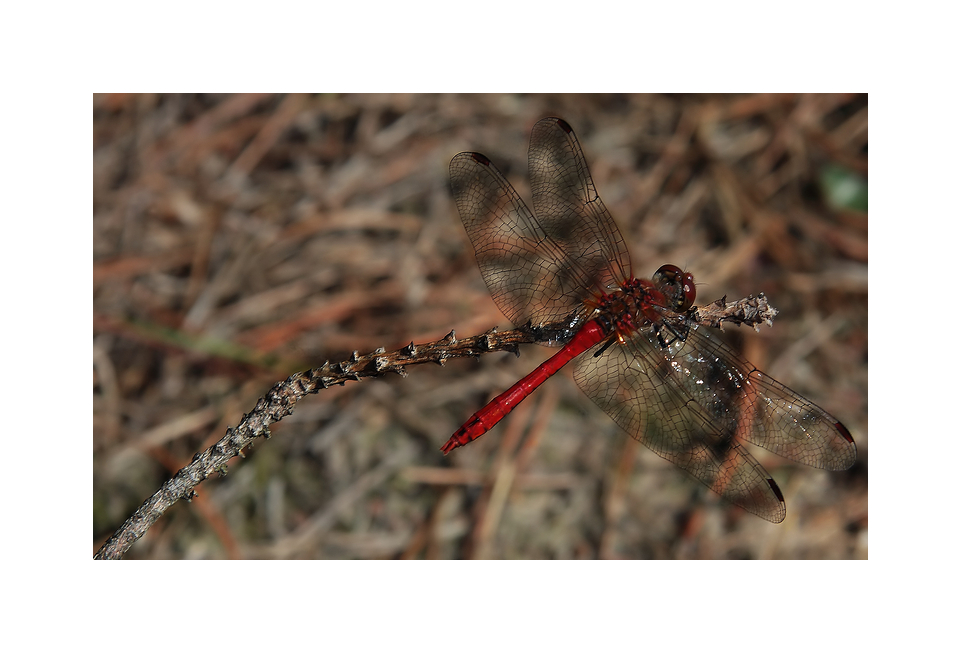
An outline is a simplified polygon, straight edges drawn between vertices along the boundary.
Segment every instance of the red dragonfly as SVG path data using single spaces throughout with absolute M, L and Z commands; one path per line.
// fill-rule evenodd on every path
M 494 426 L 549 377 L 573 360 L 575 380 L 580 389 L 635 439 L 695 477 L 725 499 L 771 522 L 781 522 L 785 515 L 784 497 L 773 479 L 742 444 L 748 441 L 792 460 L 818 468 L 841 470 L 849 468 L 856 459 L 856 446 L 850 432 L 832 415 L 759 371 L 693 319 L 694 276 L 671 264 L 660 267 L 650 280 L 635 278 L 624 240 L 596 190 L 572 127 L 559 118 L 546 118 L 534 125 L 528 154 L 534 212 L 528 208 L 511 185 L 484 155 L 467 151 L 456 155 L 449 164 L 453 195 L 485 281 L 498 308 L 516 326 L 529 325 L 549 347 L 563 345 L 560 351 L 472 416 L 441 448 L 445 454 L 478 438 Z

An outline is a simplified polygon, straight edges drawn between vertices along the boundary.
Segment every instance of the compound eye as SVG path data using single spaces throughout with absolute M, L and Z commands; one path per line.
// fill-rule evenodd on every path
M 669 307 L 676 312 L 685 312 L 693 306 L 696 294 L 693 276 L 690 272 L 685 272 L 675 265 L 668 264 L 660 267 L 652 277 L 655 287 L 668 299 Z

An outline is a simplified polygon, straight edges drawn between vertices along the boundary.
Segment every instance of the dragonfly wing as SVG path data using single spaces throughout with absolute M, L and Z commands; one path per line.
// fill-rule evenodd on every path
M 676 372 L 662 351 L 650 329 L 637 331 L 626 346 L 613 345 L 601 351 L 605 344 L 601 343 L 574 360 L 574 377 L 581 390 L 633 437 L 662 457 L 680 467 L 727 500 L 758 516 L 776 523 L 785 519 L 785 504 L 779 488 L 767 472 L 739 442 L 733 429 L 719 427 L 698 403 L 684 399 L 673 378 Z
M 736 431 L 738 440 L 751 442 L 772 452 L 803 464 L 830 470 L 843 470 L 852 466 L 856 458 L 856 446 L 849 432 L 836 418 L 787 387 L 763 374 L 729 347 L 707 328 L 692 326 L 684 342 L 673 357 L 676 379 L 688 396 L 693 397 L 717 423 L 724 423 L 726 429 Z
M 529 160 L 534 209 L 532 213 L 508 181 L 483 154 L 468 152 L 457 154 L 450 163 L 452 193 L 476 255 L 482 275 L 497 306 L 516 327 L 531 321 L 536 325 L 567 323 L 570 335 L 588 312 L 583 303 L 599 291 L 608 291 L 630 277 L 630 256 L 617 226 L 598 195 L 576 136 L 564 120 L 546 117 L 533 128 Z
M 599 197 L 579 143 L 571 127 L 563 120 L 551 117 L 540 120 L 533 128 L 529 153 L 529 170 L 535 215 L 543 231 L 566 252 L 567 256 L 576 266 L 578 281 L 585 284 L 582 288 L 608 291 L 631 276 L 631 265 L 628 249 L 612 216 Z
M 571 263 L 568 252 L 548 236 L 513 187 L 486 157 L 478 153 L 465 152 L 457 155 L 451 161 L 450 172 L 453 195 L 466 230 L 473 246 L 480 271 L 495 303 L 504 315 L 517 327 L 533 321 L 535 325 L 561 322 L 570 318 L 572 312 L 583 306 L 585 287 L 582 280 L 570 275 Z

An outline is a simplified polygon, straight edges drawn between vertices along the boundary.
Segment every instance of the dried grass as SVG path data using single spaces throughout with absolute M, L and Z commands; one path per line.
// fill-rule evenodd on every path
M 240 420 L 266 390 L 289 373 L 360 353 L 439 338 L 452 328 L 465 337 L 507 324 L 488 296 L 447 188 L 447 163 L 456 152 L 475 149 L 490 157 L 524 195 L 529 128 L 544 115 L 563 116 L 577 131 L 598 189 L 629 242 L 636 274 L 648 276 L 665 261 L 690 269 L 699 283 L 698 302 L 765 292 L 780 312 L 772 329 L 727 331 L 749 360 L 842 419 L 858 441 L 859 463 L 843 474 L 807 469 L 754 450 L 785 491 L 789 517 L 775 526 L 728 505 L 620 432 L 562 372 L 491 433 L 445 458 L 438 448 L 469 414 L 547 357 L 551 350 L 528 345 L 518 360 L 504 353 L 412 371 L 409 377 L 380 379 L 326 390 L 301 405 L 243 460 L 235 459 L 226 478 L 204 482 L 192 504 L 177 504 L 132 549 L 128 558 L 867 558 L 867 215 L 826 204 L 821 179 L 838 169 L 867 177 L 867 98 L 863 96 L 177 96 L 96 96 L 94 100 L 94 550 L 164 480 Z

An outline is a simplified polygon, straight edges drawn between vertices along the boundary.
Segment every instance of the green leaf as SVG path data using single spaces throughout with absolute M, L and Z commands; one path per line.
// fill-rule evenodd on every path
M 851 210 L 868 213 L 868 189 L 867 180 L 856 172 L 836 164 L 830 164 L 821 169 L 819 182 L 827 204 L 835 209 Z

